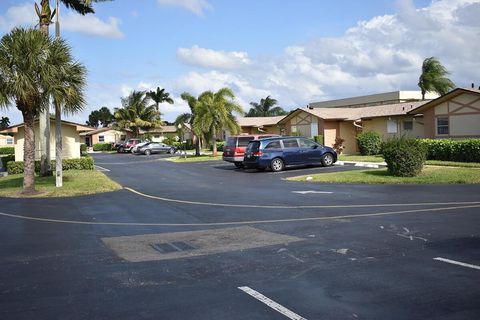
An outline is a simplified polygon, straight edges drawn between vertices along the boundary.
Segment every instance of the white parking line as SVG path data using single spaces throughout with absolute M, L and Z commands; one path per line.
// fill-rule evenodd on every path
M 319 191 L 311 190 L 307 190 L 305 191 L 292 191 L 292 193 L 303 194 L 303 195 L 308 194 L 331 194 L 334 192 L 326 191 Z
M 457 265 L 474 269 L 479 270 L 480 270 L 480 266 L 475 265 L 466 263 L 460 262 L 453 260 L 448 259 L 439 257 L 434 258 L 432 259 L 435 260 L 440 261 L 452 264 Z
M 306 320 L 306 319 L 272 300 L 247 286 L 237 287 L 241 290 L 258 300 L 265 304 L 271 308 L 282 314 L 288 318 L 294 320 Z
M 109 172 L 110 170 L 100 166 L 96 165 L 93 166 L 95 167 L 97 171 L 104 171 Z

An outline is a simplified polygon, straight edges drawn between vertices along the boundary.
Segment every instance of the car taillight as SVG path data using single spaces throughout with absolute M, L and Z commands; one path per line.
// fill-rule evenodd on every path
M 256 157 L 261 157 L 262 156 L 262 152 L 254 152 L 252 155 Z
M 234 153 L 235 155 L 239 154 L 243 154 L 242 149 L 240 148 L 236 148 L 234 149 Z

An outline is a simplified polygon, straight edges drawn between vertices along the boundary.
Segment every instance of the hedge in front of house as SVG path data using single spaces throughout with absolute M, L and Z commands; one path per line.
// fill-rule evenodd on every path
M 461 140 L 439 139 L 420 139 L 421 142 L 425 147 L 427 151 L 427 159 L 430 160 L 456 161 L 457 162 L 480 162 L 480 139 L 467 139 Z
M 80 153 L 81 155 L 87 153 L 87 145 L 85 144 L 80 144 Z
M 94 170 L 94 161 L 92 157 L 80 157 L 82 158 L 68 159 L 63 159 L 62 164 L 62 168 L 64 171 L 71 170 Z M 24 161 L 9 161 L 6 165 L 8 174 L 20 174 L 24 172 Z M 40 161 L 35 161 L 35 172 L 40 172 Z M 51 160 L 51 167 L 55 169 L 55 160 Z
M 382 140 L 380 134 L 374 131 L 366 131 L 358 134 L 357 139 L 359 150 L 362 155 L 378 155 L 381 151 Z
M 314 141 L 320 144 L 320 145 L 324 145 L 324 135 L 317 135 L 315 136 L 314 137 Z
M 13 155 L 15 152 L 14 147 L 1 147 L 0 150 L 0 155 Z
M 393 138 L 385 142 L 382 147 L 383 156 L 387 165 L 388 173 L 394 176 L 407 177 L 411 177 L 416 176 L 421 173 L 424 164 L 426 160 L 426 148 L 420 140 L 402 137 L 400 138 Z
M 7 167 L 7 163 L 11 161 L 14 161 L 15 160 L 15 156 L 13 155 L 8 155 L 0 157 L 0 159 L 2 163 L 2 167 L 5 168 Z
M 112 144 L 110 143 L 98 143 L 93 145 L 93 151 L 112 151 Z

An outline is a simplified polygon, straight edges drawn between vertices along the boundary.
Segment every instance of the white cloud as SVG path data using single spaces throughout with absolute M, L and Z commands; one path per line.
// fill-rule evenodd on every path
M 123 38 L 123 33 L 119 30 L 120 21 L 118 18 L 110 17 L 105 21 L 93 15 L 88 15 L 84 16 L 70 12 L 66 14 L 62 14 L 60 22 L 62 30 L 96 36 L 112 38 Z M 38 18 L 35 12 L 33 3 L 25 3 L 25 4 L 8 8 L 6 12 L 0 15 L 0 31 L 8 31 L 16 26 L 34 26 L 38 24 Z M 53 23 L 51 27 L 53 28 Z
M 178 6 L 190 11 L 199 16 L 203 16 L 205 10 L 209 10 L 213 9 L 213 6 L 206 0 L 157 0 L 157 1 L 160 5 L 167 6 Z
M 177 51 L 177 58 L 183 62 L 190 65 L 216 69 L 236 69 L 250 64 L 250 60 L 246 52 L 231 51 L 231 52 L 213 50 L 199 47 L 195 45 L 191 48 L 179 48 Z

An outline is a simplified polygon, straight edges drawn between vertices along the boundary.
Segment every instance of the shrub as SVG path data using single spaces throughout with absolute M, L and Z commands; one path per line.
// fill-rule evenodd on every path
M 394 176 L 409 177 L 417 176 L 421 172 L 426 159 L 426 149 L 420 140 L 402 137 L 400 138 L 393 138 L 385 142 L 382 147 L 383 156 L 387 164 L 388 173 Z
M 335 142 L 332 148 L 340 155 L 343 151 L 345 147 L 343 144 L 345 140 L 340 137 L 337 137 L 335 140 Z
M 93 145 L 93 150 L 96 151 L 112 151 L 112 144 L 110 143 L 98 143 Z
M 15 156 L 13 155 L 8 155 L 0 157 L 1 163 L 2 161 L 2 166 L 3 168 L 7 168 L 7 163 L 11 161 L 14 161 L 15 160 Z
M 324 136 L 322 135 L 316 135 L 318 136 L 314 136 L 314 141 L 322 145 L 324 145 Z
M 87 153 L 87 145 L 85 144 L 81 144 L 80 147 L 80 153 L 81 155 Z
M 86 156 L 88 157 L 84 157 L 72 159 L 63 159 L 62 164 L 62 168 L 64 171 L 71 170 L 94 170 L 94 161 L 92 157 Z M 9 161 L 6 166 L 8 174 L 20 174 L 24 172 L 24 161 Z M 40 172 L 40 161 L 35 161 L 35 172 Z M 55 169 L 55 160 L 51 160 L 51 167 Z
M 382 140 L 380 134 L 374 131 L 367 131 L 361 133 L 357 136 L 357 140 L 360 152 L 363 155 L 375 155 L 380 153 L 381 151 Z
M 224 141 L 217 141 L 216 143 L 217 147 L 217 151 L 223 151 L 224 143 Z M 212 143 L 209 147 L 209 150 L 212 151 L 213 151 L 213 145 Z
M 11 155 L 15 153 L 14 147 L 1 147 L 0 150 L 0 155 Z
M 447 139 L 422 139 L 420 140 L 427 150 L 427 159 L 430 160 L 456 161 L 461 162 L 480 162 L 480 139 L 451 140 Z

